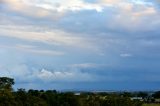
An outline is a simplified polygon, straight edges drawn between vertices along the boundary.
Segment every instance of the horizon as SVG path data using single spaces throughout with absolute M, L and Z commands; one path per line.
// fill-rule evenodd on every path
M 160 8 L 160 2 L 156 0 L 82 0 L 24 0 L 1 0 L 0 3 L 0 76 L 10 77 L 15 79 L 14 89 L 20 88 L 31 89 L 54 89 L 58 90 L 67 89 L 87 90 L 91 89 L 100 90 L 159 90 L 160 88 Z

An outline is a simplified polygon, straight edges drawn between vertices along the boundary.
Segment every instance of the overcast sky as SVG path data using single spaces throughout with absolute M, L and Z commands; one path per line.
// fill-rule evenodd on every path
M 160 88 L 160 11 L 160 0 L 0 0 L 0 76 L 6 76 L 14 78 L 16 83 L 14 88 L 23 88 L 30 89 L 28 88 L 41 89 L 52 89 L 63 90 L 67 89 L 90 90 L 156 90 Z

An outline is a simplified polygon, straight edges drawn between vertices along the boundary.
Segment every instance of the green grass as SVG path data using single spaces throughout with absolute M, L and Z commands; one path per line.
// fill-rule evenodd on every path
M 160 104 L 144 104 L 141 106 L 160 106 Z

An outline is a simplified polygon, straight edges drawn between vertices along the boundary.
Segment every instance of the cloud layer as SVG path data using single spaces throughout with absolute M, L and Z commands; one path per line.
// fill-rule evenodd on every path
M 1 0 L 0 3 L 0 68 L 0 76 L 10 76 L 15 78 L 17 82 L 16 87 L 23 87 L 40 88 L 45 89 L 54 87 L 58 89 L 65 89 L 65 85 L 69 84 L 68 89 L 76 88 L 79 89 L 99 89 L 98 85 L 103 89 L 131 89 L 129 88 L 141 89 L 145 86 L 154 85 L 151 89 L 155 89 L 159 88 L 160 79 L 159 78 L 160 47 L 160 33 L 159 29 L 160 25 L 160 14 L 159 2 L 155 1 L 141 0 L 68 0 L 70 1 L 62 0 L 57 1 L 43 0 Z M 131 83 L 137 84 L 143 84 L 139 88 L 135 88 Z M 122 87 L 115 86 L 114 84 L 117 84 L 122 83 Z M 102 85 L 97 84 L 102 82 Z M 111 88 L 107 86 L 113 86 Z

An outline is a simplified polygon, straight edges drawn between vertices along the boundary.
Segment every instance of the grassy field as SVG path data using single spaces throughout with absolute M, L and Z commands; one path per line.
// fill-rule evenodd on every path
M 145 104 L 142 106 L 160 106 L 160 104 Z

